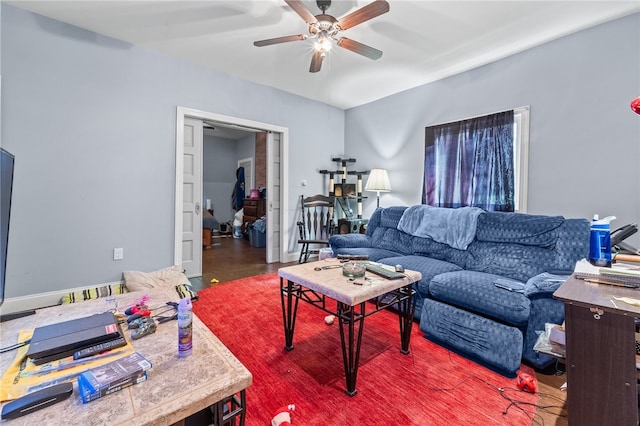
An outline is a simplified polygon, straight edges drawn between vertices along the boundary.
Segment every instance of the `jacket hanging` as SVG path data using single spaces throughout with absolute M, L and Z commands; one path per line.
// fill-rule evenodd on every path
M 236 182 L 233 190 L 232 197 L 232 206 L 235 211 L 237 211 L 243 208 L 243 201 L 245 197 L 245 178 L 244 167 L 239 167 L 236 171 Z

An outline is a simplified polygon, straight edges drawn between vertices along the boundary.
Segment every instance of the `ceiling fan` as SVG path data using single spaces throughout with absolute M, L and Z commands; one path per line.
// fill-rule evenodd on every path
M 331 4 L 331 0 L 316 0 L 317 6 L 323 13 L 314 16 L 301 0 L 284 0 L 308 25 L 309 35 L 304 34 L 292 35 L 257 41 L 253 42 L 255 46 L 259 47 L 311 38 L 315 39 L 314 50 L 309 71 L 313 73 L 320 71 L 323 60 L 334 41 L 341 47 L 374 60 L 380 59 L 383 52 L 379 50 L 345 37 L 339 37 L 338 34 L 343 31 L 376 17 L 389 11 L 389 3 L 385 0 L 377 0 L 346 15 L 339 19 L 325 13 Z

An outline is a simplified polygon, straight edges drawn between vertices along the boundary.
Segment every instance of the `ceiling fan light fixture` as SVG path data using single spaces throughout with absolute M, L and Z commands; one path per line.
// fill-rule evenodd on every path
M 317 34 L 316 40 L 314 44 L 314 49 L 317 51 L 327 52 L 331 49 L 333 45 L 332 40 L 328 35 L 326 31 L 322 31 Z

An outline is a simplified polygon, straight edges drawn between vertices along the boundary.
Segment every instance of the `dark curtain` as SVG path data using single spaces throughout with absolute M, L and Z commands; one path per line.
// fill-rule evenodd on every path
M 514 211 L 514 140 L 513 136 L 514 112 L 510 111 L 425 128 L 425 173 L 423 185 L 423 203 L 434 206 L 455 208 L 465 206 L 475 206 L 491 211 Z

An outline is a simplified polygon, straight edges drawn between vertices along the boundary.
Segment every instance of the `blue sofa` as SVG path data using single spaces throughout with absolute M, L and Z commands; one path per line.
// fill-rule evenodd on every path
M 553 363 L 552 358 L 532 349 L 546 322 L 560 324 L 564 319 L 563 303 L 553 298 L 552 294 L 573 269 L 577 261 L 588 256 L 590 223 L 585 219 L 566 219 L 560 216 L 546 216 L 515 213 L 478 211 L 472 216 L 459 216 L 458 224 L 434 221 L 432 213 L 445 213 L 447 220 L 455 220 L 454 209 L 442 209 L 426 206 L 378 208 L 369 220 L 366 234 L 344 234 L 331 236 L 329 243 L 335 254 L 368 255 L 370 260 L 389 265 L 399 264 L 422 273 L 422 279 L 413 287 L 417 290 L 415 317 L 427 338 L 509 377 L 514 377 L 523 360 L 539 370 Z M 411 211 L 414 228 L 407 234 L 406 219 Z M 455 233 L 466 233 L 469 240 L 460 245 Z M 443 230 L 454 235 L 453 242 L 442 238 Z M 414 219 L 423 212 L 422 208 L 428 209 L 421 223 Z

